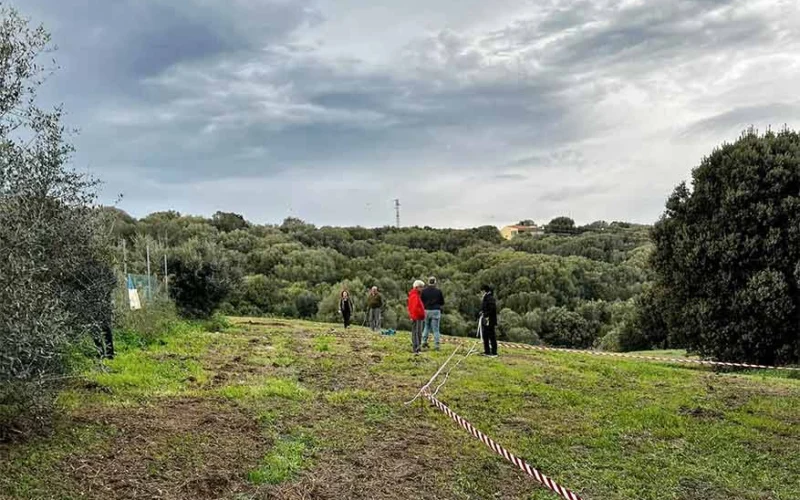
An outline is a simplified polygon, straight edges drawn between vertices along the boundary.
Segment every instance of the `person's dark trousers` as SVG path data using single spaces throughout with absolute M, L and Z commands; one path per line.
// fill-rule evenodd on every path
M 346 330 L 349 326 L 351 317 L 349 312 L 345 313 L 343 313 L 344 327 Z
M 96 347 L 101 358 L 113 359 L 114 357 L 113 332 L 110 326 L 104 326 L 100 335 L 95 335 L 94 340 Z
M 413 320 L 412 323 L 412 349 L 414 353 L 419 353 L 421 350 L 421 342 L 422 333 L 424 326 L 424 320 Z
M 497 343 L 496 330 L 495 326 L 482 326 L 482 332 L 484 347 L 484 351 L 486 355 L 497 355 Z

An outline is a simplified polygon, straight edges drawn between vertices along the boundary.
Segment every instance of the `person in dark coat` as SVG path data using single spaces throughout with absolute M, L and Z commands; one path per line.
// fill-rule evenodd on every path
M 434 347 L 438 352 L 440 344 L 440 326 L 442 318 L 442 311 L 445 303 L 443 294 L 437 286 L 437 281 L 435 277 L 431 277 L 428 282 L 428 286 L 423 289 L 421 293 L 421 298 L 425 308 L 425 318 L 423 334 L 423 348 L 428 348 L 428 336 L 432 331 L 434 338 Z
M 497 343 L 496 328 L 498 323 L 497 314 L 497 304 L 493 290 L 489 285 L 484 285 L 480 288 L 483 295 L 480 313 L 480 322 L 482 335 L 484 346 L 484 356 L 497 357 Z
M 344 328 L 346 329 L 349 327 L 352 314 L 354 310 L 353 304 L 348 292 L 345 290 L 341 292 L 339 307 L 339 311 L 342 316 L 344 324 Z

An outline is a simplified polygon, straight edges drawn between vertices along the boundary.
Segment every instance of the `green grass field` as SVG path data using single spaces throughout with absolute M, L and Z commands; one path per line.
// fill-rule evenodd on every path
M 60 416 L 52 435 L 25 443 L 0 446 L 0 497 L 18 499 L 200 498 L 259 499 L 482 499 L 486 498 L 557 499 L 424 401 L 404 406 L 456 347 L 446 343 L 441 352 L 411 356 L 408 336 L 382 337 L 357 328 L 342 336 L 329 325 L 264 319 L 235 319 L 233 327 L 218 334 L 188 328 L 145 350 L 126 349 L 102 371 L 90 372 L 67 388 L 59 398 Z M 773 372 L 717 373 L 705 368 L 526 350 L 504 350 L 498 359 L 470 356 L 457 367 L 437 397 L 497 441 L 585 499 L 800 499 L 800 380 Z

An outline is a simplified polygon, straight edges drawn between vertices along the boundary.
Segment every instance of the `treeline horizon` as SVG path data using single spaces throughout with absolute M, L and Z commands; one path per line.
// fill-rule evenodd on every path
M 635 309 L 634 300 L 652 279 L 646 264 L 650 249 L 649 225 L 599 221 L 579 227 L 568 217 L 558 217 L 543 225 L 545 235 L 520 235 L 507 242 L 495 225 L 466 229 L 436 229 L 429 227 L 318 227 L 296 218 L 287 218 L 279 225 L 249 223 L 238 213 L 218 212 L 210 218 L 180 214 L 176 211 L 156 212 L 138 220 L 117 208 L 103 209 L 114 218 L 114 237 L 126 241 L 129 271 L 143 273 L 143 257 L 149 245 L 152 256 L 167 255 L 170 272 L 207 266 L 206 273 L 215 275 L 224 298 L 219 298 L 218 307 L 225 314 L 249 316 L 278 316 L 336 322 L 337 295 L 345 288 L 356 297 L 356 324 L 364 321 L 364 295 L 369 287 L 378 285 L 387 300 L 384 326 L 403 329 L 411 327 L 405 312 L 405 296 L 413 281 L 436 275 L 448 301 L 443 322 L 443 332 L 455 335 L 471 335 L 479 304 L 477 289 L 483 281 L 495 287 L 501 309 L 501 337 L 516 341 L 576 347 L 600 346 L 611 349 L 622 349 L 618 337 L 628 329 Z M 202 314 L 202 306 L 195 304 L 184 308 L 188 314 Z M 629 348 L 647 348 L 650 342 L 641 338 Z M 173 276 L 170 281 L 177 287 L 181 277 Z M 196 285 L 191 294 L 198 296 Z
M 493 227 L 499 230 L 507 226 L 522 225 L 526 222 L 532 222 L 543 229 L 552 220 L 563 217 L 572 220 L 576 228 L 587 228 L 599 223 L 610 225 L 622 225 L 648 227 L 653 227 L 657 219 L 651 222 L 628 220 L 587 219 L 583 221 L 569 215 L 556 216 L 549 218 L 526 218 L 520 219 L 510 218 L 504 223 L 497 224 L 491 223 L 456 226 L 429 224 L 403 224 L 398 228 L 394 219 L 393 213 L 387 218 L 387 222 L 382 224 L 338 223 L 319 223 L 308 217 L 300 215 L 287 215 L 280 219 L 259 220 L 254 218 L 249 218 L 244 211 L 236 211 L 216 210 L 212 213 L 198 213 L 169 208 L 158 208 L 142 213 L 125 209 L 123 205 L 113 204 L 100 204 L 98 209 L 119 212 L 127 218 L 138 221 L 161 214 L 172 214 L 180 216 L 208 220 L 212 220 L 220 214 L 233 215 L 242 219 L 249 225 L 256 226 L 279 227 L 288 219 L 299 220 L 319 228 L 359 228 L 372 230 L 377 229 L 420 229 L 464 231 L 484 227 Z

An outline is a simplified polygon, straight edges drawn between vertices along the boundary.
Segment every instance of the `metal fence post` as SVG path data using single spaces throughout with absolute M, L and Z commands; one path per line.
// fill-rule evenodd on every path
M 148 300 L 152 300 L 152 293 L 151 272 L 150 253 L 149 242 L 146 246 L 147 262 L 147 268 L 148 296 Z
M 164 279 L 166 296 L 169 297 L 168 280 L 168 271 L 167 256 L 165 252 L 164 257 Z

